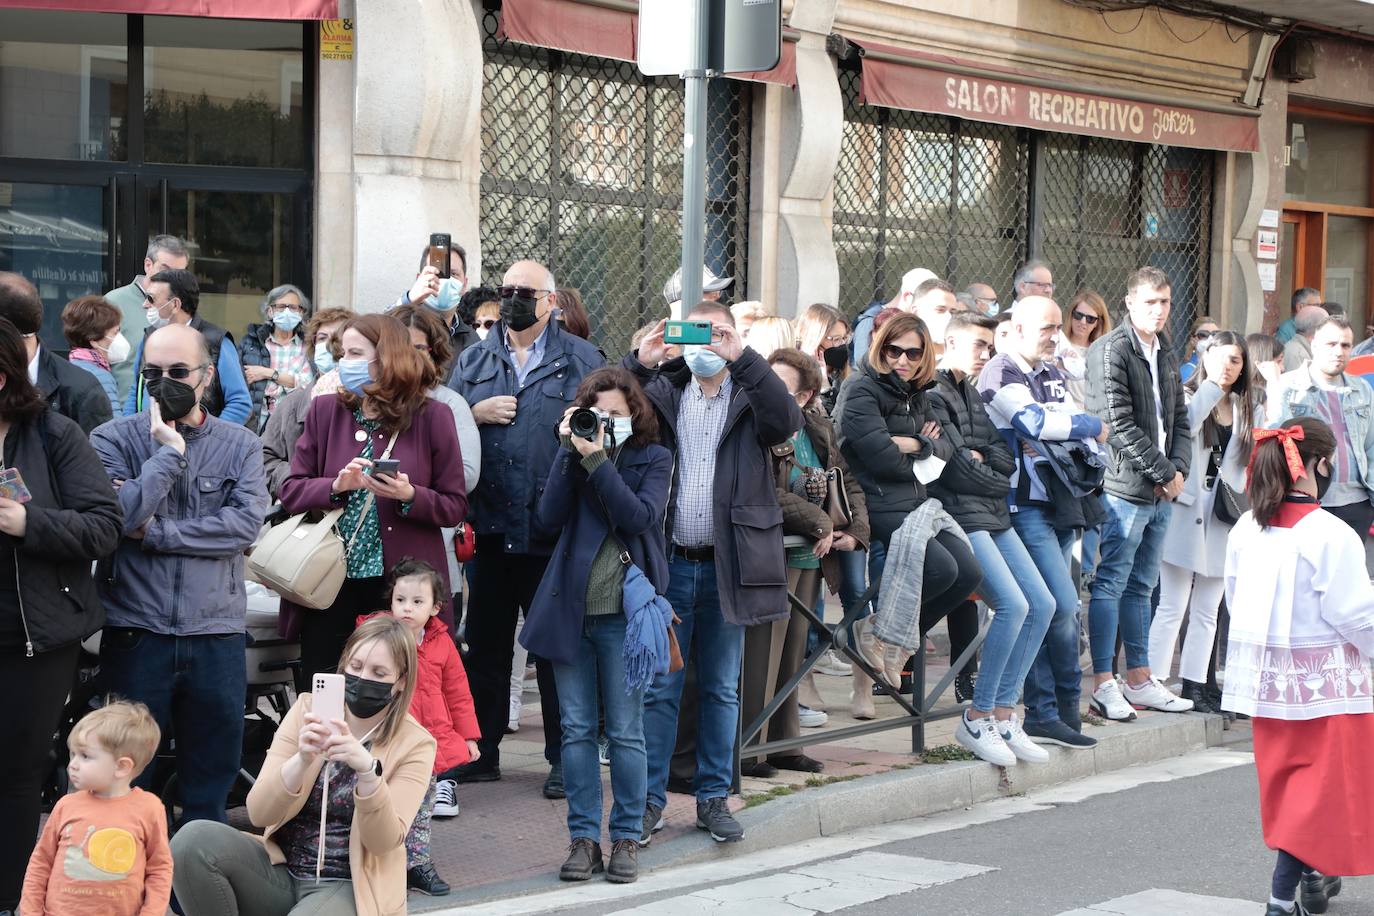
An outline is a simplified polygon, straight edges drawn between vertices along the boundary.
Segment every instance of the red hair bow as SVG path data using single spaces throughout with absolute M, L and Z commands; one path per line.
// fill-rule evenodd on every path
M 1305 439 L 1304 429 L 1297 424 L 1285 428 L 1253 430 L 1254 447 L 1246 476 L 1253 467 L 1254 455 L 1263 441 L 1276 437 L 1281 443 L 1292 482 L 1296 482 L 1306 475 L 1305 468 L 1296 443 Z

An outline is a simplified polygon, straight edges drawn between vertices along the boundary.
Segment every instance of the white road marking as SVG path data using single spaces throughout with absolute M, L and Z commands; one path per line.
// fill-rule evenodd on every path
M 1209 916 L 1252 916 L 1265 904 L 1232 898 L 1222 898 L 1162 889 L 1154 889 L 1059 914 L 1059 916 L 1147 916 L 1176 916 L 1189 913 L 1202 914 Z
M 917 891 L 995 870 L 988 867 L 881 853 L 865 853 L 855 856 L 801 867 L 793 871 L 703 889 L 688 895 L 671 898 L 616 912 L 611 916 L 695 916 L 702 913 L 717 914 L 814 916 Z
M 433 911 L 426 916 L 523 916 L 605 903 L 624 904 L 634 898 L 686 888 L 712 886 L 773 871 L 794 870 L 801 864 L 843 857 L 878 846 L 1008 819 L 1019 814 L 1051 809 L 1054 805 L 1076 803 L 1096 796 L 1124 791 L 1143 785 L 1199 776 L 1229 768 L 1253 764 L 1251 753 L 1214 749 L 1136 766 L 1029 793 L 1023 797 L 1009 797 L 914 820 L 866 828 L 835 836 L 822 837 L 739 856 L 722 856 L 719 860 L 647 872 L 633 886 L 594 881 L 544 892 Z M 746 916 L 767 916 L 759 910 L 753 910 Z M 700 913 L 699 901 L 690 916 Z

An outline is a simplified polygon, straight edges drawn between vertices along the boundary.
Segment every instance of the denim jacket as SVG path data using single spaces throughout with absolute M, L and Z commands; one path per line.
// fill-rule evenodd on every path
M 264 520 L 268 503 L 260 440 L 244 427 L 209 415 L 199 428 L 177 425 L 186 442 L 186 455 L 152 441 L 146 411 L 107 422 L 92 432 L 92 442 L 110 479 L 118 485 L 117 497 L 124 515 L 124 535 L 114 556 L 101 562 L 97 575 L 98 590 L 106 610 L 106 626 L 132 627 L 166 635 L 186 636 L 243 633 L 247 601 L 243 587 L 245 550 L 251 546 Z M 142 538 L 130 536 L 143 527 Z
M 1374 502 L 1374 482 L 1371 478 L 1371 469 L 1374 465 L 1374 421 L 1370 418 L 1374 404 L 1374 392 L 1369 383 L 1359 376 L 1343 375 L 1343 385 L 1338 389 L 1351 446 L 1351 453 L 1361 480 Z M 1318 406 L 1321 390 L 1313 379 L 1309 364 L 1284 374 L 1268 388 L 1266 415 L 1267 426 L 1276 427 L 1288 418 L 1300 416 L 1321 416 Z

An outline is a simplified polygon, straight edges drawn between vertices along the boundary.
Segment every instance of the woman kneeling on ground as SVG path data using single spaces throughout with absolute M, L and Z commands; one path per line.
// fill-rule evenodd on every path
M 385 615 L 367 620 L 347 639 L 337 671 L 347 678 L 345 720 L 326 723 L 310 712 L 312 695 L 302 695 L 283 721 L 246 803 L 251 822 L 266 831 L 260 838 L 212 821 L 193 821 L 181 829 L 172 841 L 175 893 L 186 916 L 292 916 L 321 913 L 364 916 L 399 916 L 407 911 L 406 835 L 428 789 L 437 743 L 407 712 L 417 683 L 416 642 L 402 621 Z

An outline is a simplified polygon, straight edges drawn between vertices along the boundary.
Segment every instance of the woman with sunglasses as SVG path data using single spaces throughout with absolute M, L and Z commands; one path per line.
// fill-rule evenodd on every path
M 1201 316 L 1195 321 L 1184 351 L 1185 359 L 1180 366 L 1181 380 L 1186 384 L 1197 370 L 1199 363 L 1200 354 L 1206 342 L 1210 341 L 1219 331 L 1219 326 L 1214 320 L 1207 316 Z
M 1060 368 L 1066 379 L 1068 389 L 1076 404 L 1081 406 L 1085 403 L 1086 387 L 1086 353 L 1091 343 L 1111 330 L 1112 323 L 1104 300 L 1095 290 L 1082 289 L 1073 298 L 1065 311 L 1064 320 L 1064 331 L 1061 335 L 1056 353 Z
M 865 492 L 871 530 L 870 573 L 880 574 L 893 533 L 927 500 L 926 487 L 917 476 L 917 462 L 933 457 L 943 462 L 953 457 L 954 447 L 935 420 L 927 392 L 936 382 L 935 357 L 924 321 L 904 311 L 891 317 L 875 330 L 865 362 L 843 386 L 835 409 L 841 452 Z M 923 635 L 934 623 L 948 616 L 952 659 L 956 659 L 978 634 L 977 614 L 960 607 L 981 581 L 981 571 L 962 532 L 945 530 L 936 534 L 926 545 L 921 581 L 920 631 Z M 864 625 L 858 643 L 871 663 L 875 663 L 870 625 Z
M 475 329 L 480 339 L 485 339 L 490 330 L 499 322 L 499 295 L 495 289 L 489 286 L 476 286 L 464 293 L 460 301 L 458 312 L 463 321 Z

